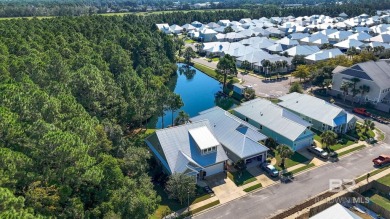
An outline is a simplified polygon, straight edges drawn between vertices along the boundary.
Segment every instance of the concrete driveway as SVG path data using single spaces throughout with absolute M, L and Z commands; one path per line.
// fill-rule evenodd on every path
M 254 176 L 257 180 L 257 182 L 262 184 L 262 187 L 266 187 L 273 184 L 278 182 L 280 180 L 277 178 L 272 178 L 267 175 L 259 166 L 255 166 L 253 167 L 247 168 L 247 171 Z
M 225 175 L 224 173 L 222 174 L 218 174 L 206 180 L 206 182 L 214 192 L 216 197 L 219 199 L 222 204 L 238 198 L 246 194 L 246 192 L 244 192 L 242 188 L 236 186 L 236 184 L 231 180 L 227 177 L 225 179 Z

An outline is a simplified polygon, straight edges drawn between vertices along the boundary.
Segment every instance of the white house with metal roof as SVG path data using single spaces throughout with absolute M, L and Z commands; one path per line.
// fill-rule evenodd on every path
M 238 107 L 233 109 L 233 114 L 242 119 L 248 122 L 259 129 L 260 132 L 273 139 L 280 144 L 285 144 L 290 147 L 294 151 L 299 150 L 313 144 L 314 133 L 309 129 L 312 124 L 304 120 L 297 115 L 267 100 L 258 98 L 254 100 L 243 103 Z
M 354 116 L 348 116 L 348 113 L 343 109 L 324 100 L 306 94 L 302 94 L 294 92 L 278 98 L 282 101 L 278 103 L 278 105 L 295 113 L 305 120 L 312 124 L 312 128 L 321 131 L 331 130 L 337 133 L 344 133 L 356 126 L 355 125 L 357 120 Z
M 267 137 L 259 132 L 255 127 L 224 110 L 218 107 L 216 107 L 200 112 L 199 115 L 190 119 L 194 124 L 198 121 L 209 121 L 211 128 L 210 130 L 214 133 L 215 138 L 220 142 L 228 157 L 232 162 L 236 162 L 240 160 L 249 161 L 247 160 L 255 159 L 263 162 L 266 160 L 268 148 L 258 142 L 267 140 Z
M 144 140 L 156 158 L 158 162 L 162 167 L 164 172 L 168 174 L 179 173 L 183 173 L 201 179 L 206 176 L 210 176 L 224 171 L 225 165 L 228 158 L 222 146 L 216 137 L 211 124 L 208 120 L 200 120 L 198 121 L 179 126 L 158 130 Z
M 337 95 L 341 96 L 343 92 L 342 92 L 340 88 L 343 82 L 351 82 L 351 78 L 357 78 L 361 80 L 355 85 L 358 88 L 364 85 L 369 87 L 369 92 L 362 93 L 364 95 L 358 94 L 354 99 L 354 101 L 363 103 L 370 102 L 375 105 L 380 104 L 389 106 L 380 110 L 389 112 L 390 106 L 390 60 L 380 60 L 376 62 L 372 61 L 363 63 L 359 63 L 355 65 L 348 68 L 339 66 L 333 71 L 332 87 L 331 94 L 337 96 Z M 352 99 L 352 96 L 347 96 L 347 99 Z

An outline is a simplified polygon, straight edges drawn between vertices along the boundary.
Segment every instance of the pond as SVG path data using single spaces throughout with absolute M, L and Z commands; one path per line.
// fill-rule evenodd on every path
M 183 71 L 185 65 L 179 63 L 178 66 L 176 84 L 173 85 L 172 89 L 175 93 L 180 95 L 184 104 L 184 106 L 173 114 L 173 119 L 177 117 L 178 112 L 182 110 L 187 113 L 190 117 L 194 117 L 200 112 L 215 106 L 217 101 L 219 104 L 221 101 L 215 99 L 215 94 L 222 89 L 222 84 L 216 80 L 210 77 L 204 73 L 196 69 L 197 68 L 190 67 L 190 72 L 186 71 L 187 72 Z M 166 111 L 164 118 L 164 128 L 168 126 L 172 125 L 172 111 Z M 150 120 L 149 126 L 153 126 L 156 128 L 162 128 L 162 117 L 157 118 Z M 225 101 L 223 108 L 229 108 L 233 105 L 233 101 L 230 99 Z

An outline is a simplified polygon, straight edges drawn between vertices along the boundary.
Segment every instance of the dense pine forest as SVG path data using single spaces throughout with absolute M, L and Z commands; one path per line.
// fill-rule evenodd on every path
M 91 16 L 78 18 L 65 17 L 52 19 L 12 20 L 0 22 L 0 200 L 0 218 L 32 218 L 52 216 L 60 218 L 145 218 L 154 211 L 159 200 L 147 175 L 149 154 L 140 139 L 131 136 L 129 130 L 142 126 L 145 119 L 158 112 L 159 105 L 165 105 L 166 98 L 172 95 L 164 85 L 175 72 L 175 48 L 172 39 L 151 29 L 152 25 L 136 17 L 113 17 Z

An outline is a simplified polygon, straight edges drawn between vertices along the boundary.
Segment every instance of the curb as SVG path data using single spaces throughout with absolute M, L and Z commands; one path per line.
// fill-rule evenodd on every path
M 283 184 L 279 181 L 268 185 L 264 187 L 259 188 L 249 192 L 244 195 L 237 198 L 231 200 L 225 203 L 213 206 L 201 212 L 197 213 L 191 216 L 198 216 L 208 212 L 216 208 L 221 207 L 231 202 L 239 199 L 244 198 L 249 195 L 256 192 L 260 191 L 269 187 L 274 186 L 278 184 Z M 298 176 L 315 169 L 328 164 L 332 164 L 332 162 L 328 161 L 326 161 L 320 165 L 312 167 L 297 173 L 294 175 Z M 354 151 L 350 153 L 346 154 L 339 158 L 343 158 L 353 154 L 360 151 L 371 148 L 372 146 L 371 147 L 366 145 L 366 147 L 359 150 Z M 323 191 L 323 192 L 317 194 L 314 196 L 318 196 L 318 195 L 323 193 L 327 191 Z M 285 210 L 284 211 L 291 209 L 289 208 Z M 272 214 L 270 217 L 266 217 L 268 218 L 272 217 Z M 290 208 L 294 207 L 296 206 L 293 206 Z M 359 175 L 357 178 L 360 177 Z

